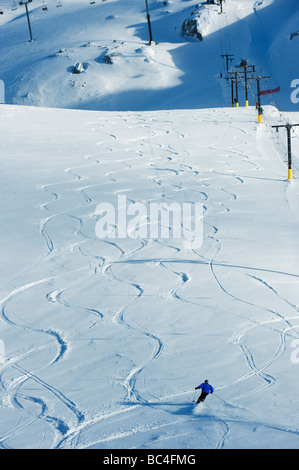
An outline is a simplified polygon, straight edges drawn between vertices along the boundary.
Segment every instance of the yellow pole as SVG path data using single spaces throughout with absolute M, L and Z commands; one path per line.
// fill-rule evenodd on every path
M 238 108 L 239 107 L 239 103 L 237 101 L 236 103 L 236 107 Z
M 248 100 L 245 101 L 245 106 L 248 107 Z
M 288 180 L 292 180 L 292 169 L 289 168 L 288 171 Z
M 260 113 L 258 116 L 258 122 L 261 123 L 262 121 L 262 117 Z

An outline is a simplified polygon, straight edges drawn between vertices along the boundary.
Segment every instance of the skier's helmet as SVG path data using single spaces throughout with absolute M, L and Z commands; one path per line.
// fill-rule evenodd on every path
M 208 383 L 208 380 L 205 380 L 205 383 Z

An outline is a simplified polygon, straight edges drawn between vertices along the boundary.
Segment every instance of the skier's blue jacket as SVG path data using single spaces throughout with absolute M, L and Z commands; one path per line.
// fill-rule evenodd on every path
M 213 393 L 214 391 L 213 387 L 209 384 L 207 383 L 203 383 L 201 384 L 197 387 L 195 388 L 198 389 L 203 389 L 201 390 L 205 393 Z

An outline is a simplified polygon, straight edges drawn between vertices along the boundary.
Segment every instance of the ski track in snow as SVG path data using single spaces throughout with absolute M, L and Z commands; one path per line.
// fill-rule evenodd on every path
M 52 428 L 53 436 L 52 447 L 94 447 L 139 433 L 146 433 L 190 420 L 190 416 L 172 416 L 166 411 L 167 420 L 139 426 L 127 431 L 103 434 L 89 442 L 80 441 L 85 431 L 127 413 L 133 413 L 145 406 L 155 408 L 156 397 L 147 389 L 145 397 L 141 387 L 147 367 L 162 356 L 165 348 L 164 339 L 143 325 L 138 318 L 138 311 L 143 300 L 145 286 L 140 282 L 121 277 L 118 273 L 118 266 L 131 266 L 133 254 L 136 263 L 154 264 L 161 272 L 161 277 L 167 276 L 178 281 L 172 289 L 164 292 L 163 296 L 177 302 L 202 306 L 202 301 L 184 296 L 184 288 L 192 282 L 192 276 L 188 269 L 188 263 L 178 257 L 172 264 L 167 258 L 154 260 L 141 257 L 150 245 L 147 240 L 139 239 L 136 248 L 128 250 L 121 240 L 114 241 L 106 240 L 117 254 L 109 259 L 91 253 L 87 243 L 97 240 L 95 236 L 87 235 L 85 229 L 86 216 L 96 202 L 91 195 L 93 189 L 97 187 L 92 178 L 83 174 L 93 167 L 99 170 L 106 160 L 94 155 L 83 156 L 85 161 L 82 165 L 65 169 L 65 173 L 72 178 L 46 185 L 39 188 L 51 197 L 48 201 L 39 205 L 46 215 L 40 222 L 40 233 L 45 242 L 47 253 L 27 267 L 28 272 L 38 263 L 45 272 L 54 257 L 63 253 L 84 260 L 84 266 L 75 267 L 66 274 L 53 274 L 13 289 L 1 302 L 1 320 L 16 330 L 27 330 L 40 337 L 47 337 L 50 341 L 9 358 L 1 370 L 0 383 L 8 404 L 22 413 L 30 402 L 26 421 L 17 424 L 0 438 L 0 443 L 4 448 L 8 440 L 40 419 Z M 267 320 L 251 320 L 250 325 L 236 334 L 233 341 L 242 353 L 248 368 L 248 373 L 239 377 L 232 383 L 225 384 L 222 389 L 255 377 L 259 379 L 259 385 L 245 393 L 235 396 L 235 401 L 259 393 L 276 383 L 276 377 L 267 371 L 273 363 L 285 353 L 285 340 L 293 326 L 292 318 L 298 318 L 299 307 L 283 296 L 262 277 L 262 270 L 257 267 L 246 267 L 223 264 L 219 261 L 222 247 L 220 226 L 205 222 L 206 236 L 212 256 L 206 257 L 194 251 L 197 262 L 209 267 L 211 280 L 226 296 L 238 303 L 249 305 L 253 310 L 268 313 Z M 131 369 L 126 371 L 121 381 L 124 392 L 123 403 L 114 405 L 110 412 L 100 410 L 92 413 L 83 409 L 63 392 L 41 378 L 44 372 L 63 361 L 72 348 L 72 340 L 83 332 L 105 321 L 121 328 L 125 334 L 141 336 L 152 349 L 145 359 L 133 358 Z M 171 199 L 173 192 L 184 188 L 185 181 L 193 180 L 198 183 L 198 189 L 191 188 L 204 204 L 204 210 L 208 214 L 217 203 L 212 200 L 213 181 L 200 184 L 200 171 L 188 163 L 191 154 L 184 142 L 186 137 L 183 131 L 176 130 L 172 122 L 148 122 L 140 117 L 144 135 L 138 141 L 138 152 L 126 162 L 118 161 L 115 170 L 104 172 L 104 178 L 117 187 L 125 171 L 129 180 L 134 167 L 143 158 L 146 163 L 145 179 L 155 187 L 163 188 L 163 197 Z M 42 290 L 44 294 L 43 302 L 50 302 L 55 307 L 73 312 L 78 311 L 86 318 L 84 325 L 70 333 L 34 327 L 26 322 L 19 310 L 24 294 L 34 295 Z M 97 304 L 93 307 L 71 303 L 72 292 L 78 286 L 101 275 L 115 286 L 119 285 L 130 293 L 119 309 L 108 319 Z M 224 267 L 228 273 L 238 272 L 248 283 L 258 283 L 260 287 L 286 304 L 297 316 L 285 316 L 271 309 L 246 300 L 232 292 L 221 280 L 220 273 Z M 211 168 L 211 172 L 223 176 L 223 183 L 219 190 L 222 195 L 219 212 L 230 212 L 238 198 L 238 185 L 246 184 L 246 178 L 232 172 L 229 165 L 227 172 Z M 249 345 L 249 338 L 260 328 L 277 332 L 277 342 L 274 355 L 259 365 Z M 215 430 L 217 437 L 214 448 L 224 448 L 231 431 L 231 418 L 222 418 L 204 413 L 200 417 L 206 419 Z M 72 222 L 76 241 L 70 239 L 65 246 L 59 246 L 59 234 L 55 229 L 55 223 L 62 217 Z M 119 136 L 106 133 L 100 128 L 95 128 L 94 133 L 100 132 L 106 146 L 105 151 L 113 153 L 113 141 L 116 146 L 119 142 Z M 77 192 L 81 199 L 76 206 L 66 205 L 65 209 L 59 211 L 59 203 L 63 205 L 69 191 Z M 228 120 L 214 145 L 216 149 L 235 126 Z M 153 244 L 167 246 L 175 255 L 181 255 L 180 249 L 169 241 L 153 240 Z M 242 152 L 241 157 L 245 175 L 249 165 L 257 172 L 259 168 Z M 33 355 L 36 359 L 35 370 L 28 370 L 20 364 Z M 25 389 L 30 381 L 43 392 L 38 397 Z M 231 158 L 240 157 L 238 144 L 231 147 L 227 152 Z M 51 355 L 46 362 L 39 362 L 38 355 L 48 349 Z M 24 269 L 6 281 L 11 284 L 24 274 Z M 53 415 L 53 401 L 59 404 L 60 415 Z M 137 309 L 133 319 L 128 312 L 135 304 Z M 268 426 L 264 423 L 252 423 L 245 420 L 247 425 L 258 426 Z M 8 378 L 12 368 L 16 378 Z M 194 417 L 194 426 L 198 431 L 198 420 Z M 242 128 L 238 128 L 241 134 L 245 132 Z M 51 285 L 55 285 L 55 289 L 49 290 Z M 276 326 L 279 321 L 284 327 Z M 115 194 L 123 192 L 118 189 Z

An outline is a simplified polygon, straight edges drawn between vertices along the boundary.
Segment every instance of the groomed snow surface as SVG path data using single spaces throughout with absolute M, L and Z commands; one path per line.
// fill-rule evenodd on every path
M 257 58 L 263 66 L 271 62 L 267 51 L 257 51 L 256 22 L 265 21 L 268 52 L 272 46 L 266 12 L 273 18 L 279 9 L 280 1 L 241 1 L 229 7 L 221 36 L 212 21 L 210 36 L 200 42 L 182 37 L 176 28 L 195 5 L 177 0 L 162 6 L 174 14 L 162 12 L 161 2 L 157 2 L 153 15 L 160 42 L 155 49 L 147 45 L 145 10 L 128 0 L 121 16 L 116 0 L 83 7 L 83 0 L 55 9 L 57 22 L 39 23 L 40 10 L 35 10 L 34 43 L 26 43 L 19 33 L 27 33 L 25 17 L 11 11 L 10 21 L 3 23 L 5 51 L 0 63 L 8 104 L 0 105 L 1 149 L 0 196 L 1 201 L 0 340 L 0 446 L 5 449 L 265 449 L 299 448 L 298 393 L 299 347 L 299 277 L 298 234 L 299 230 L 298 131 L 292 133 L 293 181 L 287 181 L 286 130 L 274 131 L 272 125 L 299 121 L 299 114 L 290 99 L 291 71 L 278 65 L 270 85 L 282 84 L 281 105 L 274 107 L 263 98 L 264 116 L 258 124 L 252 87 L 249 106 L 231 108 L 229 87 L 220 78 L 219 40 L 239 37 L 237 56 Z M 202 204 L 203 215 L 202 243 L 189 246 L 184 239 L 156 237 L 99 238 L 96 228 L 101 216 L 97 208 L 102 202 L 117 207 L 120 195 L 133 207 L 149 208 L 152 203 Z M 195 387 L 207 378 L 216 391 L 197 407 Z M 290 15 L 280 26 L 281 48 L 286 50 L 286 31 L 295 32 Z M 114 65 L 97 58 L 114 44 L 118 49 Z M 89 66 L 83 74 L 75 75 L 68 68 L 81 61 Z M 189 61 L 197 50 L 207 65 L 200 75 L 198 61 Z M 106 9 L 98 24 L 92 7 Z M 81 20 L 82 26 L 71 44 L 71 33 Z M 61 47 L 67 50 L 52 57 Z

